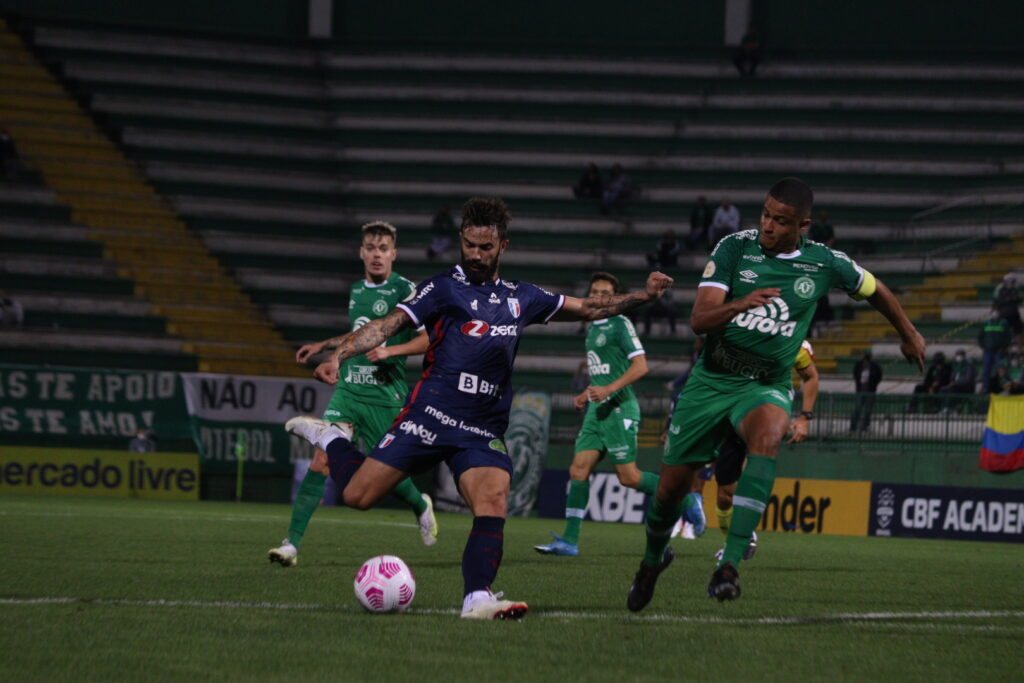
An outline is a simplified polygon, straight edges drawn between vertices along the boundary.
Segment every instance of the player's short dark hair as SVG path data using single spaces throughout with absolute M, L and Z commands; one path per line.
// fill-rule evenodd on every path
M 621 293 L 622 289 L 621 283 L 617 277 L 610 273 L 602 271 L 597 271 L 592 274 L 590 281 L 591 286 L 595 281 L 607 281 L 612 284 L 614 293 Z
M 770 196 L 782 203 L 797 209 L 801 217 L 805 218 L 810 216 L 813 204 L 813 191 L 804 181 L 794 177 L 786 177 L 775 183 L 769 191 Z
M 511 217 L 508 208 L 504 201 L 499 198 L 493 198 L 473 197 L 466 201 L 462 209 L 462 219 L 460 231 L 464 230 L 468 227 L 495 227 L 498 233 L 499 240 L 507 240 L 508 226 Z
M 370 235 L 374 236 L 389 237 L 392 239 L 393 243 L 397 245 L 397 228 L 388 222 L 382 221 L 373 221 L 362 226 L 361 230 L 363 239 Z

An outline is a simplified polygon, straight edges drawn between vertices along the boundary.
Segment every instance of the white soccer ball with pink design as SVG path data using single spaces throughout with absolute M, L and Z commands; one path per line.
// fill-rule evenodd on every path
M 364 608 L 373 613 L 404 612 L 412 602 L 415 594 L 416 586 L 415 578 L 405 562 L 397 556 L 381 555 L 370 559 L 363 563 L 356 575 L 354 582 L 355 595 Z

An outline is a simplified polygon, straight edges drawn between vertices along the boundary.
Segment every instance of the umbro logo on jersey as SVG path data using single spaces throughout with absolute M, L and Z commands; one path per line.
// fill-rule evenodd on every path
M 501 302 L 500 298 L 494 293 L 492 292 L 489 297 L 488 302 L 492 304 L 500 304 Z
M 738 272 L 741 277 L 741 281 L 747 283 L 753 283 L 758 276 L 758 274 L 748 269 Z

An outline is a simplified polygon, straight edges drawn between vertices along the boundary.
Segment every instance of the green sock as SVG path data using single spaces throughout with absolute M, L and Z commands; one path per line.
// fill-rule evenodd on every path
M 580 530 L 587 505 L 589 500 L 590 484 L 589 479 L 581 481 L 571 480 L 567 497 L 566 508 L 566 525 L 562 537 L 567 543 L 578 545 Z
M 298 549 L 313 513 L 319 505 L 324 492 L 326 475 L 314 471 L 310 469 L 307 472 L 298 489 L 292 509 L 292 514 L 288 532 L 288 541 Z
M 637 488 L 637 490 L 650 496 L 654 496 L 658 487 L 659 479 L 659 475 L 648 472 L 641 472 L 641 480 Z
M 425 512 L 427 508 L 427 504 L 423 497 L 421 492 L 415 485 L 410 478 L 405 478 L 393 489 L 392 493 L 411 507 L 417 516 Z
M 776 463 L 774 458 L 758 455 L 748 454 L 746 467 L 739 480 L 733 500 L 733 518 L 730 525 L 723 556 L 718 566 L 731 562 L 734 566 L 738 566 L 751 538 L 752 533 L 760 522 L 767 503 L 770 497 L 775 478 Z
M 645 516 L 645 526 L 647 540 L 643 563 L 649 567 L 656 567 L 661 564 L 665 550 L 669 544 L 672 529 L 682 512 L 683 506 L 682 501 L 669 505 L 662 504 L 657 498 L 653 498 L 650 503 Z

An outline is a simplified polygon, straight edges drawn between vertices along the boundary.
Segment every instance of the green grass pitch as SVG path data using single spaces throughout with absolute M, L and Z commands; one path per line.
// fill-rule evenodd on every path
M 676 540 L 677 561 L 663 576 L 652 604 L 638 616 L 625 610 L 626 593 L 643 546 L 640 526 L 585 523 L 580 558 L 540 557 L 531 547 L 562 526 L 555 520 L 513 519 L 506 525 L 505 556 L 496 589 L 530 603 L 532 610 L 524 622 L 461 622 L 461 555 L 470 518 L 440 514 L 441 538 L 435 548 L 422 547 L 410 513 L 388 510 L 365 512 L 322 508 L 313 519 L 296 569 L 269 564 L 264 553 L 286 534 L 287 506 L 219 503 L 176 503 L 1 496 L 0 535 L 4 549 L 0 575 L 0 679 L 7 680 L 518 680 L 568 681 L 745 680 L 1021 680 L 1024 635 L 1024 549 L 1022 545 L 765 534 L 757 558 L 741 566 L 742 598 L 722 605 L 706 597 L 706 584 L 722 537 L 716 529 L 695 541 Z M 353 597 L 352 578 L 361 561 L 380 553 L 398 554 L 412 567 L 419 585 L 412 611 L 404 615 L 364 614 Z

